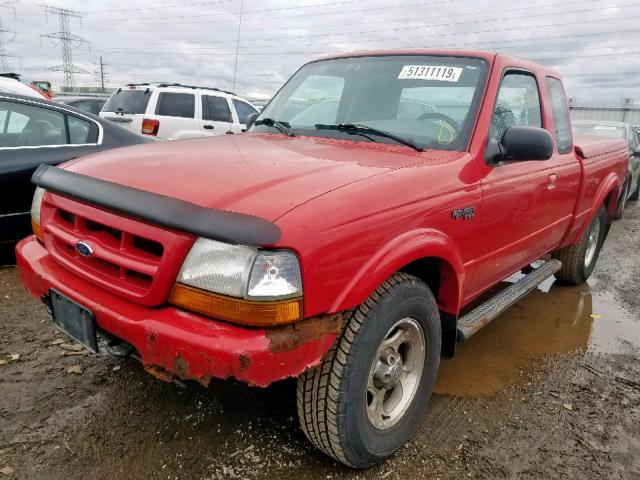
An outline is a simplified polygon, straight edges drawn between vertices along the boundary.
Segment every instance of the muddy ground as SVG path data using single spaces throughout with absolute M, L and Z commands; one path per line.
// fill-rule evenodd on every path
M 536 478 L 577 478 L 640 479 L 640 204 L 632 204 L 624 219 L 615 223 L 589 286 L 569 287 L 549 282 L 460 347 L 456 358 L 442 362 L 437 388 L 417 436 L 389 462 L 366 472 L 349 470 L 314 451 L 297 426 L 293 381 L 282 382 L 264 390 L 229 382 L 215 382 L 207 389 L 190 384 L 185 388 L 159 381 L 145 372 L 134 360 L 126 361 L 107 356 L 76 354 L 55 330 L 42 304 L 27 295 L 11 266 L 0 271 L 0 478 L 81 478 L 202 479 L 243 478 L 301 479 Z

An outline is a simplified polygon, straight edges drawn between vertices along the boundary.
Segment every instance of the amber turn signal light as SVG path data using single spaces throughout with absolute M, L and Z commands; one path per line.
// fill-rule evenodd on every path
M 181 284 L 175 284 L 169 299 L 171 304 L 209 316 L 234 323 L 253 326 L 272 326 L 292 323 L 302 319 L 302 298 L 277 301 L 252 301 L 224 296 Z
M 33 232 L 38 240 L 43 243 L 44 243 L 44 239 L 42 229 L 40 225 L 34 220 L 32 218 L 31 223 L 31 224 Z

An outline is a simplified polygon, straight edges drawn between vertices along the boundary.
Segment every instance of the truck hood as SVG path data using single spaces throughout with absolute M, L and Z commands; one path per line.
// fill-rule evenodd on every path
M 330 191 L 375 175 L 421 162 L 434 153 L 415 152 L 406 147 L 379 143 L 359 142 L 313 137 L 290 137 L 268 134 L 243 134 L 140 145 L 107 151 L 67 164 L 65 168 L 78 173 L 151 192 L 181 199 L 205 207 L 249 214 L 273 221 L 300 204 Z M 452 154 L 440 151 L 440 156 Z

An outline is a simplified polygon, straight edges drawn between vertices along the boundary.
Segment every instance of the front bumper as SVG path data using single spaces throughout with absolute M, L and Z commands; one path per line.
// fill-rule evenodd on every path
M 53 288 L 94 312 L 99 329 L 127 342 L 136 348 L 145 367 L 158 376 L 169 379 L 172 375 L 184 380 L 196 380 L 206 385 L 212 377 L 223 379 L 232 377 L 253 385 L 266 386 L 275 381 L 290 377 L 295 377 L 307 369 L 320 363 L 323 356 L 332 346 L 342 325 L 342 316 L 338 314 L 318 317 L 287 326 L 270 329 L 244 328 L 205 317 L 170 306 L 152 308 L 137 304 L 102 290 L 79 278 L 56 262 L 32 235 L 19 243 L 16 248 L 16 256 L 21 280 L 35 297 L 40 298 Z

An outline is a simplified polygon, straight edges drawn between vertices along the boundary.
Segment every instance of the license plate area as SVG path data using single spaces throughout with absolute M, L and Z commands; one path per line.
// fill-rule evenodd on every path
M 95 317 L 91 311 L 69 298 L 52 289 L 50 291 L 52 315 L 54 324 L 63 332 L 94 353 L 98 353 L 97 331 Z

